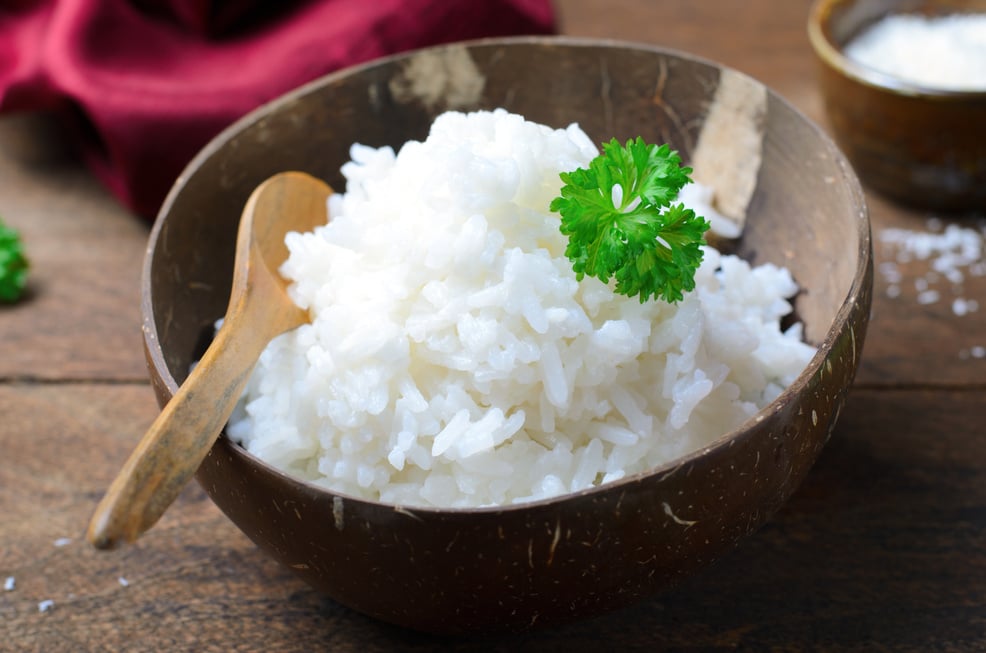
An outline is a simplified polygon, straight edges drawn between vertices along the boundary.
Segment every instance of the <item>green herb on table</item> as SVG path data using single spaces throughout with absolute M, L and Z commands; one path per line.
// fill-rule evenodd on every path
M 26 284 L 29 264 L 24 254 L 22 241 L 18 232 L 0 221 L 0 303 L 12 303 L 21 298 Z
M 603 145 L 603 153 L 591 161 L 589 167 L 560 174 L 563 184 L 560 195 L 551 202 L 550 209 L 561 214 L 561 232 L 570 238 L 565 254 L 571 261 L 580 281 L 587 274 L 607 283 L 612 276 L 616 281 L 615 292 L 629 296 L 639 295 L 641 304 L 652 296 L 673 303 L 682 299 L 683 293 L 694 289 L 694 275 L 703 258 L 702 247 L 709 222 L 681 204 L 673 203 L 682 187 L 690 182 L 691 168 L 682 166 L 679 155 L 667 145 L 649 145 L 639 137 L 623 146 L 615 139 Z

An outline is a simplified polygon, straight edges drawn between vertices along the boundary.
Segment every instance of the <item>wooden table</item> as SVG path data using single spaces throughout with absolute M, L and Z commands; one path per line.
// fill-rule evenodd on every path
M 96 552 L 83 542 L 83 530 L 95 502 L 157 410 L 145 373 L 139 330 L 138 281 L 148 225 L 120 208 L 61 143 L 58 126 L 42 115 L 0 118 L 0 215 L 23 232 L 34 267 L 29 300 L 0 310 L 0 578 L 14 578 L 15 589 L 0 592 L 0 649 L 7 651 L 237 651 L 706 650 L 958 651 L 986 650 L 986 441 L 983 428 L 986 330 L 986 278 L 967 278 L 960 292 L 983 306 L 961 317 L 952 312 L 950 285 L 938 283 L 943 299 L 923 305 L 914 286 L 928 272 L 926 261 L 903 266 L 899 297 L 888 297 L 889 277 L 878 272 L 872 322 L 858 379 L 833 437 L 804 486 L 772 521 L 719 563 L 673 590 L 618 612 L 557 629 L 478 641 L 439 639 L 383 625 L 323 599 L 266 558 L 214 507 L 197 486 L 189 487 L 161 523 L 136 545 L 115 553 Z M 805 28 L 808 1 L 633 0 L 557 0 L 563 33 L 662 44 L 712 58 L 754 75 L 824 125 Z M 926 230 L 929 214 L 902 209 L 869 194 L 878 265 L 894 260 L 895 250 L 880 243 L 888 228 Z M 945 222 L 977 227 L 973 217 L 950 217 Z

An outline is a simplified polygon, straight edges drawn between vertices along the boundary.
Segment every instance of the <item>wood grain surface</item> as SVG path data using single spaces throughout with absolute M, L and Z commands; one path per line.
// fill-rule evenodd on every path
M 159 524 L 134 546 L 107 555 L 86 545 L 82 534 L 97 500 L 157 411 L 141 353 L 138 304 L 140 268 L 149 226 L 119 207 L 82 167 L 49 116 L 0 117 L 0 216 L 23 232 L 33 266 L 30 297 L 18 305 L 0 308 L 0 583 L 12 578 L 13 589 L 0 591 L 0 651 L 609 651 L 986 651 L 986 357 L 986 277 L 968 276 L 959 288 L 938 281 L 941 301 L 925 304 L 917 300 L 929 263 L 920 260 L 900 267 L 899 283 L 878 271 L 873 316 L 859 376 L 832 439 L 805 484 L 770 523 L 723 560 L 678 587 L 621 611 L 557 629 L 499 638 L 443 639 L 385 626 L 322 598 L 264 556 L 216 509 L 197 486 L 188 487 Z M 719 61 L 761 79 L 825 128 L 805 27 L 808 0 L 663 0 L 556 0 L 562 33 L 661 44 Z M 880 239 L 890 228 L 926 230 L 930 214 L 906 210 L 868 192 L 878 265 L 893 262 L 897 251 Z M 954 297 L 978 300 L 981 308 L 961 317 L 951 308 Z M 976 216 L 937 216 L 947 224 L 978 227 Z

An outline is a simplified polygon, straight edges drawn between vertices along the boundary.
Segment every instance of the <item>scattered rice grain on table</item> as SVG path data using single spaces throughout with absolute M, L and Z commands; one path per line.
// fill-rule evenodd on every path
M 932 217 L 926 220 L 925 229 L 886 228 L 879 231 L 878 238 L 883 247 L 884 260 L 876 266 L 886 286 L 886 295 L 892 299 L 900 298 L 905 290 L 899 285 L 904 278 L 899 266 L 922 262 L 926 268 L 914 281 L 915 300 L 920 304 L 933 304 L 948 296 L 953 314 L 960 317 L 978 311 L 979 303 L 977 299 L 965 296 L 964 283 L 966 279 L 986 276 L 986 262 L 983 258 L 985 224 L 970 222 L 964 225 Z

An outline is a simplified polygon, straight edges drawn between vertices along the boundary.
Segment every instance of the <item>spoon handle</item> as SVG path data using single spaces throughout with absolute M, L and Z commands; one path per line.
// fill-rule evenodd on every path
M 250 302 L 241 302 L 240 306 L 233 307 L 204 356 L 144 435 L 97 507 L 89 523 L 87 538 L 94 547 L 102 549 L 116 548 L 122 541 L 132 542 L 156 522 L 190 479 L 216 440 L 242 393 L 257 359 L 272 337 L 303 322 L 301 310 L 281 312 L 279 319 L 249 319 Z M 257 277 L 263 283 L 263 274 Z

